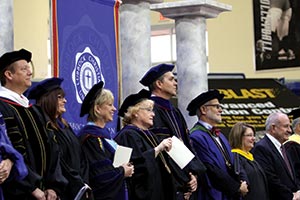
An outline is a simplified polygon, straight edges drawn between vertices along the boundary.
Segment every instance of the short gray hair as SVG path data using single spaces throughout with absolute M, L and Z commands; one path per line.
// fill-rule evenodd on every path
M 280 115 L 284 114 L 280 112 L 274 112 L 276 113 L 271 113 L 267 118 L 265 124 L 265 130 L 268 131 L 271 129 L 272 124 L 276 124 L 279 123 L 279 119 L 278 119 Z
M 292 127 L 294 133 L 296 128 L 296 127 L 300 122 L 300 117 L 297 118 L 292 121 Z

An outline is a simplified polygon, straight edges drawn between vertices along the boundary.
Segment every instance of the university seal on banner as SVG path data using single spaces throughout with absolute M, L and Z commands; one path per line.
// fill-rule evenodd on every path
M 105 82 L 102 72 L 101 65 L 101 60 L 90 51 L 92 50 L 88 47 L 86 47 L 83 52 L 80 52 L 76 54 L 75 59 L 75 64 L 74 69 L 72 73 L 72 77 L 73 83 L 75 87 L 76 92 L 76 96 L 77 102 L 81 104 L 84 98 L 93 85 L 101 81 Z

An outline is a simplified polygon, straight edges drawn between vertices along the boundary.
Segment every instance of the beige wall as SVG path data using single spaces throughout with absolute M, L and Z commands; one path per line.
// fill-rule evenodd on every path
M 300 68 L 292 68 L 271 70 L 256 72 L 254 64 L 254 36 L 253 25 L 252 0 L 219 0 L 219 1 L 233 6 L 232 12 L 225 12 L 220 14 L 217 18 L 207 20 L 209 55 L 209 71 L 215 73 L 245 73 L 247 78 L 279 78 L 284 77 L 287 79 L 299 79 Z M 48 23 L 49 13 L 49 2 L 44 0 L 14 0 L 15 44 L 15 49 L 24 48 L 33 51 L 33 58 L 35 66 L 37 69 L 35 78 L 43 78 L 47 76 L 47 67 L 48 63 L 47 52 L 47 43 L 49 27 Z M 155 30 L 159 27 L 168 27 L 172 26 L 173 21 L 169 20 L 159 21 L 159 15 L 152 11 L 152 23 L 155 23 Z M 176 0 L 166 0 L 166 2 Z
M 298 79 L 299 81 L 300 68 L 291 68 L 255 72 L 254 47 L 254 26 L 252 8 L 252 0 L 220 0 L 220 2 L 232 5 L 233 8 L 231 12 L 225 12 L 219 15 L 219 17 L 215 19 L 209 19 L 207 24 L 209 47 L 209 58 L 210 72 L 240 72 L 245 73 L 247 78 L 279 78 L 284 77 L 287 79 Z
M 207 20 L 208 42 L 208 50 L 209 72 L 214 73 L 244 73 L 247 78 L 284 78 L 294 80 L 299 79 L 300 67 L 271 70 L 255 71 L 254 42 L 254 29 L 252 0 L 217 0 L 220 2 L 231 5 L 233 8 L 231 12 L 225 12 L 220 14 L 217 18 L 209 19 Z M 159 27 L 166 28 L 174 26 L 172 20 L 160 20 L 158 13 L 152 11 L 152 22 L 156 31 Z M 177 1 L 175 0 L 167 0 L 170 1 Z
M 25 48 L 33 53 L 33 57 L 32 59 L 35 67 L 35 71 L 34 78 L 38 78 L 38 79 L 47 77 L 48 71 L 47 41 L 49 34 L 49 27 L 48 23 L 49 13 L 49 1 L 43 0 L 14 0 L 14 48 L 17 50 L 21 48 Z

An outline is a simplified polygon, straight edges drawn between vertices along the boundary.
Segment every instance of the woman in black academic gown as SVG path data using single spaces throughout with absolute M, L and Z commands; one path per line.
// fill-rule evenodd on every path
M 86 183 L 88 178 L 86 168 L 86 163 L 82 153 L 80 144 L 78 139 L 71 128 L 67 122 L 62 116 L 63 113 L 66 112 L 65 104 L 66 102 L 64 90 L 60 86 L 63 80 L 64 79 L 58 78 L 50 78 L 44 80 L 40 82 L 29 90 L 28 95 L 28 99 L 36 99 L 36 105 L 40 107 L 44 113 L 46 117 L 47 121 L 46 128 L 53 131 L 57 139 L 59 146 L 61 154 L 61 166 L 63 174 L 68 181 L 68 184 L 66 188 L 66 191 L 61 194 L 60 198 L 61 200 L 80 199 L 92 199 L 91 194 L 89 197 L 88 191 L 90 191 L 89 187 Z
M 78 135 L 80 139 L 84 153 L 87 159 L 89 167 L 89 182 L 96 200 L 128 200 L 126 185 L 125 182 L 125 178 L 132 176 L 134 168 L 130 163 L 125 163 L 118 167 L 113 167 L 113 161 L 116 145 L 116 144 L 112 138 L 109 130 L 106 126 L 107 123 L 113 120 L 113 116 L 116 109 L 113 104 L 114 98 L 110 90 L 103 89 L 103 82 L 101 81 L 93 86 L 87 94 L 82 103 L 80 116 L 82 117 L 87 114 L 87 119 L 88 123 L 81 129 Z
M 115 138 L 115 140 L 118 144 L 129 147 L 133 149 L 131 160 L 135 167 L 135 172 L 133 176 L 128 179 L 128 184 L 130 199 L 139 200 L 170 200 L 174 199 L 173 195 L 170 169 L 168 167 L 165 159 L 166 159 L 162 152 L 171 149 L 172 142 L 171 138 L 164 139 L 160 144 L 154 135 L 148 130 L 153 124 L 153 120 L 154 114 L 153 110 L 154 102 L 148 99 L 149 93 L 143 89 L 139 93 L 128 96 L 124 101 L 119 111 L 119 116 L 124 117 L 123 120 L 125 127 L 119 132 Z
M 240 164 L 235 166 L 235 169 L 238 173 L 240 167 L 244 169 L 246 173 L 249 180 L 249 184 L 248 187 L 249 191 L 243 199 L 246 200 L 269 200 L 268 193 L 268 188 L 266 176 L 264 172 L 259 163 L 254 160 L 253 156 L 249 151 L 254 147 L 255 139 L 255 131 L 254 127 L 249 124 L 242 122 L 237 122 L 232 128 L 229 135 L 229 142 L 232 148 L 232 153 L 233 151 L 236 161 L 236 162 Z

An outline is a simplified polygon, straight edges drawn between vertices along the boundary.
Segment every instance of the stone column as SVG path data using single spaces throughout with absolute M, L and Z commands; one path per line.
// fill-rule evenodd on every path
M 121 58 L 122 90 L 121 98 L 122 100 L 130 94 L 137 92 L 142 88 L 142 85 L 138 82 L 144 74 L 151 66 L 151 31 L 150 8 L 150 3 L 159 3 L 164 0 L 124 0 L 120 7 L 120 28 Z
M 206 34 L 206 18 L 216 18 L 220 12 L 231 10 L 231 6 L 212 0 L 190 0 L 188 1 L 181 1 L 157 4 L 151 5 L 151 9 L 160 12 L 164 16 L 170 18 L 175 19 L 175 23 L 177 60 L 176 65 L 177 69 L 178 91 L 178 107 L 182 112 L 190 129 L 198 118 L 188 116 L 188 112 L 186 110 L 188 103 L 195 97 L 208 89 L 207 72 Z
M 14 44 L 13 39 L 14 41 L 13 28 L 14 24 L 13 23 L 13 0 L 1 0 L 0 7 L 1 18 L 0 19 L 0 56 L 4 53 L 8 51 L 12 51 L 14 48 Z

